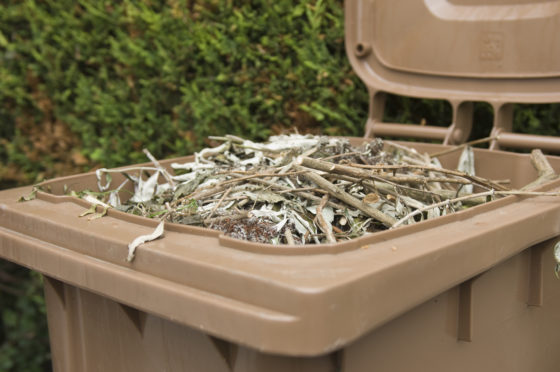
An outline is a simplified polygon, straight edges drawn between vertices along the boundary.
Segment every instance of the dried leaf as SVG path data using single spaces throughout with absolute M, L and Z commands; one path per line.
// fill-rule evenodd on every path
M 474 176 L 475 174 L 475 167 L 474 154 L 473 150 L 471 146 L 466 146 L 462 152 L 458 163 L 457 170 L 461 171 L 469 175 Z M 473 193 L 473 184 L 463 185 L 463 192 L 470 194 Z
M 249 197 L 252 201 L 259 202 L 265 202 L 269 203 L 274 204 L 288 201 L 284 197 L 279 194 L 265 190 L 254 192 L 245 191 L 241 194 Z
M 263 153 L 259 151 L 257 152 L 255 152 L 255 156 L 251 158 L 241 161 L 240 164 L 244 166 L 251 165 L 255 166 L 260 164 L 262 161 L 264 157 Z
M 250 216 L 253 217 L 264 217 L 270 219 L 275 222 L 279 222 L 283 217 L 284 219 L 285 212 L 283 211 L 276 211 L 272 210 L 272 206 L 263 205 L 259 210 L 253 210 L 250 212 Z
M 373 204 L 380 200 L 380 196 L 376 193 L 368 193 L 363 199 L 363 201 L 364 203 Z
M 115 192 L 110 193 L 108 203 L 109 204 L 113 207 L 117 207 L 121 206 L 121 203 L 118 191 L 113 191 Z
M 212 169 L 216 166 L 213 164 L 200 164 L 196 162 L 190 162 L 186 163 L 172 163 L 171 166 L 173 169 L 180 170 L 184 170 L 194 172 L 201 170 L 210 169 Z M 181 175 L 177 176 L 173 176 L 173 179 L 178 181 L 182 181 L 185 175 Z
M 26 196 L 21 196 L 18 200 L 18 202 L 22 202 L 34 200 L 36 197 L 36 196 L 38 189 L 35 187 L 34 186 L 31 192 L 31 193 Z
M 85 193 L 83 197 L 81 198 L 88 202 L 92 204 L 94 207 L 98 205 L 103 207 L 106 208 L 110 208 L 111 206 L 99 200 L 89 193 Z
M 94 204 L 92 204 L 88 209 L 79 215 L 79 217 L 82 217 L 87 216 L 87 215 L 96 213 L 96 205 Z
M 131 263 L 134 258 L 136 248 L 142 244 L 157 239 L 163 235 L 164 231 L 164 223 L 162 220 L 158 225 L 154 231 L 150 234 L 140 236 L 133 240 L 133 242 L 128 245 L 128 255 L 126 260 Z
M 105 168 L 101 168 L 96 170 L 96 174 L 98 189 L 102 192 L 108 190 L 110 186 L 112 179 L 112 177 L 109 170 Z M 102 180 L 104 174 L 105 176 L 105 184 L 102 184 Z
M 334 216 L 335 216 L 333 208 L 328 206 L 325 206 L 322 210 L 322 215 L 326 222 L 330 224 L 334 221 Z
M 106 215 L 107 215 L 109 207 L 104 207 L 100 213 L 95 213 L 87 219 L 90 221 L 103 217 Z
M 401 197 L 397 198 L 395 205 L 395 210 L 397 214 L 397 215 L 402 216 L 406 215 L 408 212 L 407 208 L 405 206 L 401 201 Z
M 135 192 L 133 196 L 130 200 L 132 202 L 139 203 L 146 202 L 151 200 L 155 194 L 157 186 L 157 182 L 159 175 L 159 171 L 155 171 L 145 182 L 140 176 L 137 184 L 135 188 Z
M 427 218 L 430 219 L 436 218 L 441 216 L 441 212 L 439 208 L 432 208 L 427 211 Z
M 295 211 L 291 211 L 289 219 L 291 223 L 293 223 L 297 231 L 302 235 L 304 235 L 308 233 L 315 234 L 316 234 L 316 230 L 313 225 L 301 216 L 296 212 Z

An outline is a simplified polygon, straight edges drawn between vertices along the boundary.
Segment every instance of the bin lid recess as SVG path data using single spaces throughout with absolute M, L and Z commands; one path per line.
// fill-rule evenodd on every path
M 480 101 L 508 103 L 543 103 L 560 102 L 560 1 L 554 0 L 536 2 L 529 0 L 410 0 L 404 1 L 376 0 L 347 0 L 345 6 L 345 33 L 347 54 L 355 71 L 371 92 L 381 91 L 410 96 L 458 101 Z

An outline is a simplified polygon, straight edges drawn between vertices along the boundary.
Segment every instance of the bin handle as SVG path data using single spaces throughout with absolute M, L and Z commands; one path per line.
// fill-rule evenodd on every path
M 385 136 L 404 137 L 433 140 L 441 140 L 444 145 L 458 145 L 466 142 L 471 132 L 473 123 L 473 102 L 467 101 L 450 101 L 453 111 L 453 121 L 449 127 L 426 125 L 392 123 L 382 122 L 385 107 L 386 93 L 382 91 L 376 91 L 370 90 L 370 112 L 365 128 L 365 138 L 372 138 L 376 136 Z M 495 138 L 490 142 L 489 150 L 498 150 L 502 148 L 525 149 L 533 149 L 538 148 L 547 152 L 560 153 L 560 137 L 513 133 L 512 129 L 513 117 L 513 103 L 496 101 L 490 103 L 494 110 L 493 126 L 489 137 Z
M 365 130 L 364 138 L 371 138 L 376 135 L 385 136 L 408 137 L 426 139 L 440 140 L 446 145 L 456 145 L 464 143 L 468 138 L 472 129 L 473 107 L 473 103 L 468 101 L 452 100 L 450 101 L 453 111 L 453 121 L 449 127 L 426 125 L 391 123 L 383 122 L 383 117 L 386 99 L 386 93 L 382 91 L 378 91 L 370 90 L 370 104 L 369 115 Z

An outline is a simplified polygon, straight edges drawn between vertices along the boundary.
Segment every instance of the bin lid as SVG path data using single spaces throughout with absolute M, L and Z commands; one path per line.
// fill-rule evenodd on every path
M 560 102 L 560 0 L 404 0 L 400 1 L 382 0 L 347 0 L 345 6 L 345 33 L 347 54 L 355 71 L 371 91 L 382 91 L 411 96 L 460 101 L 547 103 Z

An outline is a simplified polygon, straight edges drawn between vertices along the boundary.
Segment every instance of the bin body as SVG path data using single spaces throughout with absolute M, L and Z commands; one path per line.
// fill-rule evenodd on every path
M 45 283 L 54 371 L 98 371 L 147 372 L 159 370 L 171 371 L 227 372 L 232 371 L 256 372 L 263 371 L 347 372 L 392 371 L 513 371 L 557 371 L 560 360 L 557 351 L 560 344 L 560 294 L 558 281 L 553 274 L 552 242 L 548 241 L 529 248 L 494 267 L 468 283 L 471 293 L 470 304 L 461 301 L 461 291 L 465 297 L 465 284 L 457 286 L 433 298 L 338 350 L 327 354 L 314 357 L 298 357 L 268 354 L 211 336 L 206 333 L 127 306 L 110 299 L 47 277 Z M 458 340 L 460 322 L 468 322 L 469 340 Z M 460 311 L 470 311 L 470 319 L 463 319 Z

